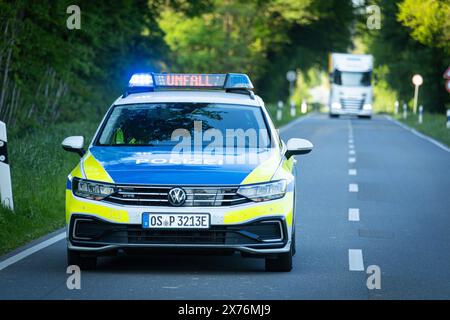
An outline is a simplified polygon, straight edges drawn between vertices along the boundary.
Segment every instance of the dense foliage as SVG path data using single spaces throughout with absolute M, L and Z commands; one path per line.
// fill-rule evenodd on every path
M 410 104 L 414 93 L 414 89 L 411 81 L 413 74 L 421 74 L 424 79 L 424 83 L 420 90 L 420 98 L 419 103 L 424 105 L 426 110 L 443 113 L 450 101 L 450 96 L 445 89 L 443 75 L 445 71 L 450 65 L 450 0 L 370 0 L 365 4 L 375 4 L 379 6 L 382 12 L 381 29 L 368 31 L 365 26 L 365 21 L 360 24 L 360 32 L 363 36 L 367 45 L 367 50 L 375 56 L 378 78 L 380 85 L 389 88 L 383 92 L 393 92 L 399 100 Z
M 443 90 L 442 73 L 449 64 L 450 17 L 449 0 L 377 0 L 359 1 L 362 5 L 377 4 L 382 8 L 382 29 L 370 31 L 364 27 L 367 16 L 355 10 L 355 0 L 159 0 L 77 1 L 81 11 L 81 30 L 69 30 L 65 23 L 71 14 L 66 11 L 72 2 L 65 0 L 46 1 L 0 0 L 0 119 L 7 122 L 11 132 L 21 132 L 63 121 L 81 121 L 88 117 L 97 121 L 113 98 L 120 94 L 130 74 L 138 70 L 151 70 L 181 72 L 249 72 L 260 93 L 268 101 L 286 100 L 289 92 L 285 75 L 288 70 L 304 71 L 305 76 L 311 70 L 326 71 L 328 52 L 345 52 L 352 49 L 355 33 L 363 38 L 369 52 L 375 54 L 380 92 L 390 92 L 406 102 L 412 98 L 411 77 L 414 73 L 421 73 L 425 79 L 421 97 L 428 110 L 443 110 L 450 96 Z M 359 16 L 361 23 L 355 24 Z
M 0 119 L 7 122 L 12 132 L 37 126 L 44 126 L 60 121 L 83 120 L 84 117 L 98 117 L 112 99 L 111 94 L 118 95 L 128 75 L 133 68 L 156 67 L 165 47 L 155 19 L 157 8 L 144 1 L 119 0 L 114 2 L 104 1 L 77 1 L 81 11 L 81 30 L 69 30 L 66 26 L 66 21 L 70 15 L 66 11 L 71 2 L 63 0 L 55 1 L 28 1 L 20 0 L 8 1 L 0 0 L 0 84 Z M 144 33 L 144 29 L 153 31 Z
M 130 73 L 137 70 L 153 70 L 187 72 L 248 72 L 266 95 L 273 100 L 287 97 L 285 73 L 291 68 L 318 66 L 323 67 L 326 62 L 326 54 L 337 43 L 337 48 L 344 50 L 351 44 L 349 29 L 352 19 L 351 0 L 247 0 L 220 0 L 192 1 L 182 0 L 160 1 L 121 0 L 115 1 L 77 1 L 81 11 L 81 30 L 69 30 L 66 26 L 66 21 L 71 14 L 66 11 L 71 2 L 66 0 L 50 1 L 0 0 L 0 81 L 0 119 L 7 122 L 11 131 L 16 132 L 61 121 L 82 120 L 87 117 L 98 119 L 114 96 L 119 95 Z

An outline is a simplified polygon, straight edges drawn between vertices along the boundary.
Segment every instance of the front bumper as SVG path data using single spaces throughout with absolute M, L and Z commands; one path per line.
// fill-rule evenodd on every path
M 339 109 L 333 108 L 331 109 L 330 110 L 330 114 L 333 115 L 345 115 L 364 116 L 371 116 L 372 114 L 372 110 L 356 109 L 347 109 L 343 108 Z
M 242 224 L 212 225 L 208 230 L 165 230 L 145 229 L 139 224 L 133 224 L 113 223 L 93 216 L 80 214 L 73 214 L 67 229 L 68 239 L 68 248 L 72 250 L 98 254 L 112 251 L 134 249 L 182 249 L 222 251 L 236 251 L 251 254 L 260 254 L 264 255 L 281 253 L 290 251 L 290 233 L 285 218 L 281 216 L 259 218 Z

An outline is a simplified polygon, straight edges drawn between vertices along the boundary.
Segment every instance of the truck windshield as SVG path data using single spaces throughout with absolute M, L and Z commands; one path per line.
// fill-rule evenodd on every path
M 338 85 L 353 87 L 364 86 L 370 86 L 371 84 L 371 72 L 342 72 L 338 70 L 337 69 L 334 73 L 334 83 Z
M 270 137 L 262 111 L 259 107 L 238 105 L 207 103 L 157 103 L 151 104 L 120 105 L 113 108 L 104 124 L 96 141 L 97 146 L 138 146 L 163 147 L 172 147 L 177 145 L 184 136 L 192 139 L 192 143 L 201 143 L 204 147 L 213 143 L 226 149 L 230 143 L 233 147 L 254 148 L 270 148 Z

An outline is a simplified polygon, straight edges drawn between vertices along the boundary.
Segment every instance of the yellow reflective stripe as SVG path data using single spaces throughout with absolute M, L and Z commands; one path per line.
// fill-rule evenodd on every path
M 71 175 L 72 177 L 81 178 L 83 177 L 81 170 L 81 167 L 79 163 L 73 170 L 71 173 Z
M 254 169 L 240 184 L 251 184 L 265 182 L 270 181 L 280 164 L 280 156 L 277 154 L 275 154 Z
M 73 213 L 84 213 L 89 214 L 115 222 L 120 223 L 129 223 L 129 213 L 125 210 L 114 209 L 100 204 L 92 203 L 85 201 L 81 201 L 75 198 L 70 190 L 66 190 L 66 223 L 68 224 L 70 221 L 70 215 Z
M 274 175 L 273 174 L 272 180 L 276 180 L 285 179 L 289 181 L 293 178 L 292 174 L 294 166 L 294 160 L 295 159 L 291 158 L 287 160 L 285 159 Z
M 292 172 L 294 163 L 294 157 L 290 157 L 292 158 L 286 159 L 284 160 L 282 166 L 284 169 L 290 172 Z
M 114 182 L 112 179 L 99 162 L 94 158 L 92 154 L 89 153 L 85 158 L 83 164 L 84 173 L 85 173 L 87 179 L 92 180 L 104 182 L 110 182 L 110 183 Z
M 287 192 L 284 198 L 276 201 L 272 201 L 254 206 L 227 212 L 224 217 L 224 224 L 237 224 L 245 222 L 254 219 L 266 216 L 285 216 L 287 224 L 290 226 L 292 223 L 293 206 L 293 202 L 294 192 Z

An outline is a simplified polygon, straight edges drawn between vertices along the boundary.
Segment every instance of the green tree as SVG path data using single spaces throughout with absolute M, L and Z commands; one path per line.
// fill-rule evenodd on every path
M 158 69 L 166 50 L 162 35 L 155 20 L 158 14 L 159 2 L 122 0 L 112 3 L 108 1 L 78 1 L 81 12 L 81 30 L 70 30 L 66 29 L 67 7 L 73 3 L 67 0 L 40 2 L 19 0 L 17 1 L 0 1 L 0 84 L 0 119 L 7 122 L 11 130 L 19 131 L 39 125 L 48 125 L 58 121 L 80 120 L 86 117 L 100 117 L 110 102 L 112 95 L 119 96 L 132 70 L 141 68 Z
M 450 0 L 405 0 L 399 4 L 398 20 L 405 26 L 409 28 L 411 36 L 420 43 L 430 47 L 442 48 L 446 54 L 450 54 Z
M 364 22 L 360 24 L 358 29 L 368 48 L 368 53 L 374 54 L 377 70 L 383 70 L 377 74 L 381 82 L 386 82 L 389 88 L 394 90 L 401 102 L 410 102 L 413 97 L 413 86 L 411 81 L 413 74 L 421 74 L 424 78 L 424 84 L 420 90 L 419 103 L 424 105 L 427 111 L 443 112 L 449 100 L 449 96 L 445 89 L 442 74 L 450 63 L 449 58 L 442 47 L 428 45 L 420 42 L 411 36 L 411 28 L 404 25 L 405 12 L 401 13 L 401 9 L 405 2 L 400 0 L 373 0 L 366 3 L 380 6 L 382 14 L 382 26 L 380 30 L 367 30 Z

